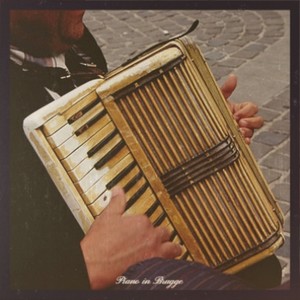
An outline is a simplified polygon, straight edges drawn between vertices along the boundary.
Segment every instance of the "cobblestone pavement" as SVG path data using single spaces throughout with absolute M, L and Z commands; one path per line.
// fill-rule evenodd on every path
M 103 51 L 108 62 L 109 69 L 115 68 L 132 56 L 140 52 L 150 45 L 185 31 L 196 18 L 200 21 L 198 28 L 190 35 L 198 44 L 208 62 L 217 81 L 221 84 L 226 76 L 231 73 L 237 74 L 240 82 L 232 98 L 236 102 L 248 100 L 254 101 L 259 105 L 260 113 L 265 118 L 265 124 L 262 129 L 257 131 L 252 143 L 251 147 L 265 176 L 283 211 L 285 218 L 284 233 L 286 242 L 277 252 L 283 268 L 283 283 L 289 279 L 290 213 L 290 183 L 289 148 L 290 144 L 289 133 L 290 118 L 289 109 L 289 13 L 285 11 L 255 11 L 231 10 L 227 11 L 219 10 L 211 11 L 183 10 L 154 10 L 128 11 L 109 10 L 111 11 L 88 11 L 85 16 L 85 22 L 96 38 Z

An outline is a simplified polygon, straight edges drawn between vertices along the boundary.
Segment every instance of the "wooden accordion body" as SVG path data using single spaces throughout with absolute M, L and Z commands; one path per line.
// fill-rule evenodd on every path
M 182 244 L 184 249 L 181 259 L 194 260 L 229 273 L 234 273 L 272 254 L 283 242 L 282 226 L 283 220 L 281 212 L 250 151 L 239 131 L 210 71 L 199 50 L 187 36 L 159 46 L 108 74 L 105 78 L 89 82 L 39 110 L 25 119 L 24 128 L 27 136 L 84 232 L 88 230 L 95 217 L 100 214 L 108 203 L 111 188 L 116 185 L 123 187 L 127 197 L 126 214 L 146 214 L 156 226 L 161 225 L 167 227 L 172 233 L 172 240 Z

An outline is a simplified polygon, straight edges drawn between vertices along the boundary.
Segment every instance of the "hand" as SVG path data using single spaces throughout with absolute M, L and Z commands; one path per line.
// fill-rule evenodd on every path
M 129 266 L 139 262 L 153 257 L 174 258 L 182 253 L 180 245 L 173 243 L 169 241 L 170 234 L 164 227 L 158 227 L 154 228 L 149 219 L 144 215 L 123 215 L 126 201 L 124 193 L 121 188 L 116 187 L 112 189 L 112 197 L 109 204 L 100 216 L 97 217 L 84 239 L 80 243 L 87 269 L 91 287 L 93 289 L 100 289 L 105 288 L 113 284 L 116 278 L 127 270 Z
M 262 127 L 264 122 L 262 116 L 255 116 L 258 111 L 258 106 L 251 102 L 233 103 L 228 99 L 231 95 L 235 89 L 237 85 L 237 77 L 234 75 L 230 75 L 225 82 L 221 88 L 221 91 L 223 95 L 228 102 L 229 107 L 233 115 L 239 126 L 241 132 L 244 137 L 247 144 L 250 144 L 252 136 L 253 136 L 254 130 Z

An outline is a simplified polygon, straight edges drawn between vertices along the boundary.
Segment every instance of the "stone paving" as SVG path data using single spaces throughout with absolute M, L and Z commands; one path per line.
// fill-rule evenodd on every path
M 103 51 L 108 62 L 109 69 L 113 69 L 154 43 L 165 40 L 177 34 L 185 31 L 196 18 L 200 21 L 198 28 L 190 35 L 200 47 L 217 81 L 221 84 L 229 73 L 234 73 L 238 76 L 239 84 L 231 99 L 237 102 L 248 100 L 256 102 L 265 121 L 263 128 L 257 131 L 251 145 L 254 154 L 285 216 L 284 234 L 286 240 L 284 246 L 279 249 L 277 253 L 283 268 L 283 282 L 289 280 L 290 272 L 290 260 L 289 256 L 290 238 L 290 167 L 289 163 L 290 129 L 289 101 L 290 97 L 289 76 L 289 11 L 229 10 L 141 10 L 137 11 L 113 10 L 105 11 L 88 11 L 85 16 L 85 21 L 88 27 L 92 32 Z

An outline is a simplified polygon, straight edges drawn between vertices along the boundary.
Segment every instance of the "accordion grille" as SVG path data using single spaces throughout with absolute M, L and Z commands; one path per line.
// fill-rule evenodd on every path
M 137 139 L 169 193 L 179 213 L 184 219 L 196 243 L 201 246 L 204 257 L 207 263 L 212 266 L 219 266 L 225 263 L 230 263 L 242 254 L 249 253 L 264 241 L 271 239 L 274 232 L 278 227 L 278 220 L 268 215 L 269 205 L 267 197 L 259 185 L 255 183 L 255 177 L 252 173 L 251 168 L 243 155 L 232 142 L 234 138 L 231 133 L 204 83 L 194 80 L 195 71 L 188 60 L 185 60 L 166 71 L 161 70 L 157 76 L 148 82 L 136 82 L 133 88 L 129 88 L 128 94 L 122 93 L 115 99 L 121 111 Z

